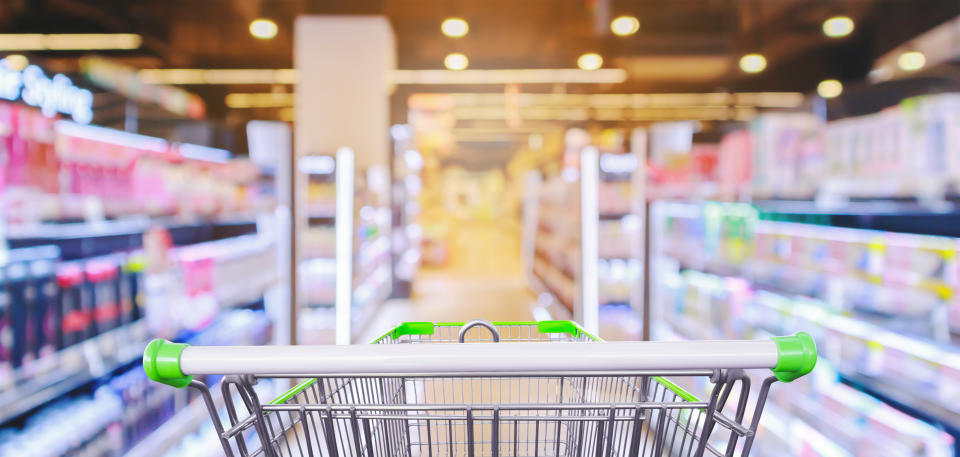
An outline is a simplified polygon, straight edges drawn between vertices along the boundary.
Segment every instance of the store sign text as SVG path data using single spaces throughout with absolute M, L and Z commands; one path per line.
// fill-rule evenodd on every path
M 57 74 L 50 78 L 46 76 L 41 68 L 35 65 L 31 65 L 20 71 L 11 68 L 4 62 L 0 61 L 0 98 L 12 101 L 22 99 L 26 104 L 40 108 L 44 115 L 52 118 L 57 112 L 70 115 L 74 121 L 85 124 L 89 123 L 92 119 L 93 94 L 89 90 L 80 88 L 74 85 L 68 77 L 62 74 Z

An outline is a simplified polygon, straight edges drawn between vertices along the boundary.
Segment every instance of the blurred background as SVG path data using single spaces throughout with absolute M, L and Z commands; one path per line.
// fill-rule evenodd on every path
M 960 34 L 960 3 L 955 0 L 169 0 L 163 1 L 1 0 L 0 28 L 0 456 L 222 456 L 208 413 L 193 393 L 149 382 L 140 366 L 143 348 L 154 337 L 202 345 L 365 343 L 403 321 L 526 321 L 573 319 L 607 340 L 747 339 L 805 330 L 816 338 L 822 356 L 813 376 L 773 388 L 753 456 L 954 456 L 960 448 Z M 267 396 L 286 387 L 263 381 L 257 387 Z M 683 385 L 699 396 L 707 385 Z

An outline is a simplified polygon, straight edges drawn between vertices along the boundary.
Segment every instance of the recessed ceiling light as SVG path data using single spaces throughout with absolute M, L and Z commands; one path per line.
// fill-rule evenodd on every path
M 448 37 L 457 38 L 465 36 L 469 30 L 469 25 L 463 18 L 452 17 L 444 20 L 441 25 L 441 32 Z
M 915 71 L 923 68 L 927 62 L 925 56 L 922 52 L 916 51 L 910 51 L 900 54 L 897 61 L 900 68 L 906 71 Z
M 635 16 L 624 15 L 616 18 L 610 23 L 611 30 L 615 35 L 624 36 L 632 35 L 638 32 L 640 27 L 640 22 Z
M 839 96 L 843 91 L 843 86 L 841 82 L 835 79 L 828 79 L 820 82 L 817 87 L 817 93 L 824 98 L 833 98 Z
M 464 54 L 460 53 L 451 53 L 446 56 L 444 60 L 444 64 L 447 69 L 456 71 L 463 70 L 467 68 L 469 64 L 469 60 Z
M 758 53 L 750 53 L 741 57 L 739 64 L 741 70 L 747 73 L 757 73 L 761 72 L 766 68 L 767 62 L 764 56 Z
M 584 70 L 596 70 L 602 67 L 603 63 L 603 57 L 596 53 L 585 53 L 579 57 L 577 61 L 578 67 Z
M 829 37 L 836 38 L 847 36 L 854 30 L 854 21 L 850 18 L 846 16 L 834 16 L 824 21 L 822 28 L 824 34 Z
M 276 23 L 269 19 L 260 18 L 250 22 L 249 29 L 251 35 L 259 39 L 272 39 L 278 34 L 278 27 Z

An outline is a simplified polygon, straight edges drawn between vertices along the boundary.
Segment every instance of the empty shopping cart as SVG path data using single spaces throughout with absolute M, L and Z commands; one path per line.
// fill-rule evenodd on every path
M 227 456 L 418 457 L 527 457 L 748 456 L 767 394 L 775 381 L 790 381 L 808 373 L 816 363 L 816 348 L 806 333 L 758 341 L 602 342 L 571 322 L 495 323 L 476 321 L 468 323 L 403 323 L 369 345 L 313 346 L 199 347 L 154 340 L 145 351 L 144 366 L 151 379 L 178 387 L 192 386 L 201 392 Z M 252 386 L 262 378 L 294 378 L 297 385 L 273 401 L 261 402 Z M 192 376 L 225 375 L 220 385 L 226 411 L 223 419 L 207 386 Z M 710 388 L 702 400 L 670 381 L 682 379 Z M 755 392 L 743 369 L 773 369 Z

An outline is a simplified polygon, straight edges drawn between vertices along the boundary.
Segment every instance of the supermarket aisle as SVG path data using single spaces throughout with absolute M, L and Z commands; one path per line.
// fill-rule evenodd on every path
M 464 321 L 479 318 L 495 321 L 532 320 L 535 297 L 528 287 L 521 267 L 519 229 L 508 224 L 475 222 L 462 224 L 451 238 L 451 252 L 455 253 L 447 264 L 440 268 L 425 269 L 419 273 L 414 282 L 411 300 L 391 300 L 383 304 L 374 320 L 357 342 L 364 342 L 375 338 L 397 323 L 405 321 Z

